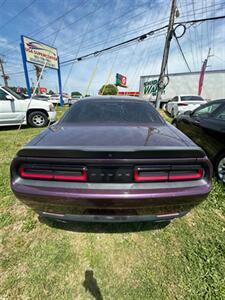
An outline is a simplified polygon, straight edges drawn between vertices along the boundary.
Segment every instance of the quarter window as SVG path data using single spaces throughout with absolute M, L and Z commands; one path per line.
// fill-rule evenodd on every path
M 0 101 L 3 100 L 7 100 L 6 97 L 7 94 L 2 90 L 0 90 Z
M 219 113 L 215 115 L 215 119 L 222 120 L 224 120 L 225 122 L 225 106 L 223 106 L 223 110 L 219 112 Z
M 220 105 L 220 103 L 213 103 L 215 104 L 211 104 L 205 107 L 199 109 L 194 112 L 193 115 L 195 117 L 206 117 L 210 114 L 214 112 Z

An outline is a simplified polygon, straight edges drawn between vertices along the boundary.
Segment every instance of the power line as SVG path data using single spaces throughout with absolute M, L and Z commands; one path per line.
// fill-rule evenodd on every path
M 189 71 L 190 73 L 191 71 L 191 70 L 186 58 L 180 44 L 178 39 L 176 35 L 174 34 L 175 39 L 177 43 L 179 49 L 185 63 Z
M 136 7 L 132 7 L 132 9 L 128 10 L 124 13 L 120 15 L 115 18 L 114 18 L 87 32 L 87 34 L 94 32 L 95 32 L 99 29 L 104 28 L 109 24 L 111 24 L 111 23 L 121 19 L 124 17 L 126 17 L 126 21 L 127 22 L 123 23 L 123 27 L 132 20 L 133 22 L 133 19 L 143 14 L 143 12 L 133 15 L 128 19 L 127 18 L 128 14 L 131 12 L 133 12 Z M 82 34 L 78 35 L 80 36 L 76 36 L 76 38 L 72 40 L 70 40 L 70 45 L 71 43 L 71 42 L 75 42 L 81 37 L 82 39 Z M 166 22 L 167 18 L 164 18 L 164 19 L 158 20 L 157 23 L 160 22 L 159 25 L 165 19 L 165 20 Z M 92 34 L 91 39 L 94 40 L 92 39 L 98 36 L 98 35 L 93 36 Z M 113 25 L 111 29 L 115 29 L 115 25 Z M 63 48 L 61 49 L 63 50 L 69 48 L 67 47 Z M 154 24 L 152 23 L 151 23 L 147 25 L 149 26 Z M 121 26 L 121 24 L 118 24 L 118 26 Z M 107 37 L 108 39 L 108 34 Z M 121 36 L 120 34 L 119 36 Z
M 121 46 L 132 43 L 132 42 L 141 41 L 145 40 L 147 37 L 154 35 L 157 32 L 169 27 L 166 25 L 150 31 L 144 34 L 140 35 L 137 36 L 133 38 L 120 43 L 118 43 L 109 47 L 105 48 L 101 50 L 92 52 L 88 54 L 81 56 L 77 58 L 67 60 L 62 62 L 61 65 L 63 65 L 71 63 L 75 61 L 78 61 L 76 62 L 83 60 L 92 56 L 96 56 L 102 53 Z M 190 24 L 194 25 L 193 24 L 201 22 L 216 20 L 223 19 L 225 18 L 225 16 L 219 16 L 215 17 L 205 18 L 192 20 L 179 22 L 175 22 L 174 25 Z
M 76 5 L 71 8 L 63 14 L 57 17 L 51 21 L 32 32 L 30 33 L 28 33 L 28 35 L 35 36 L 40 33 L 44 31 L 49 28 L 49 26 L 53 24 L 59 20 L 64 18 L 64 17 L 70 13 L 74 10 L 76 10 L 81 7 L 85 6 L 86 3 L 88 3 L 88 0 L 84 2 L 82 0 L 79 6 Z M 41 29 L 42 28 L 44 29 Z
M 85 3 L 86 4 L 87 0 L 86 2 L 83 3 L 81 0 L 81 5 L 76 5 L 71 8 L 66 12 L 54 19 L 48 23 L 45 23 L 47 24 L 41 26 L 33 31 L 30 32 L 26 34 L 33 37 L 49 28 L 50 25 L 53 24 L 59 20 L 62 19 L 68 14 L 75 9 L 79 8 L 85 5 L 83 4 Z M 18 43 L 20 40 L 21 39 L 16 39 L 8 42 L 8 43 L 13 45 L 14 44 Z M 10 52 L 14 51 L 14 49 L 12 50 L 7 52 L 7 55 Z M 4 53 L 6 53 L 5 51 Z
M 146 39 L 147 37 L 151 36 L 155 33 L 164 29 L 168 27 L 168 25 L 164 25 L 166 26 L 163 26 L 154 30 L 152 30 L 146 33 L 133 38 L 117 44 L 111 46 L 98 51 L 92 52 L 90 53 L 77 58 L 72 59 L 62 62 L 61 65 L 67 64 L 72 62 L 75 61 L 80 61 L 84 59 L 88 58 L 91 56 L 96 56 L 102 53 L 110 50 L 124 45 L 129 43 L 129 44 L 136 41 L 142 41 Z
M 113 38 L 110 40 L 108 40 L 108 34 L 106 40 L 104 41 L 98 42 L 94 44 L 87 44 L 84 48 L 83 46 L 82 50 L 88 50 L 93 48 L 96 46 L 100 46 L 105 44 L 105 41 L 111 42 L 115 41 L 119 39 L 124 36 L 135 35 L 133 34 L 137 33 L 141 31 L 142 32 L 146 27 L 146 29 L 151 26 L 154 25 L 158 25 L 163 23 L 163 21 L 165 21 L 169 18 L 165 18 L 160 20 L 155 23 L 148 23 L 147 25 L 141 26 L 137 28 L 126 32 L 121 34 L 112 36 Z M 69 52 L 64 56 L 62 57 L 65 59 L 67 57 L 71 56 L 74 52 L 74 50 L 73 50 Z M 99 35 L 100 34 L 93 36 L 92 36 L 91 40 Z M 133 19 L 133 18 L 134 17 L 130 18 Z
M 193 24 L 202 22 L 209 21 L 224 19 L 225 17 L 225 15 L 221 16 L 212 17 L 197 19 L 185 21 L 177 22 L 174 23 L 174 25 L 185 24 Z
M 15 15 L 0 27 L 0 31 L 1 30 L 7 25 L 20 15 L 27 9 L 34 4 L 34 2 L 38 1 L 36 0 L 31 1 L 26 7 L 25 7 L 21 10 Z

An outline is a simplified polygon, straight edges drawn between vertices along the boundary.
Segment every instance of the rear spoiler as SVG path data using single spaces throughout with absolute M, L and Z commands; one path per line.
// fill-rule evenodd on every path
M 106 158 L 111 159 L 136 159 L 167 158 L 202 158 L 206 156 L 206 155 L 202 149 L 196 146 L 197 147 L 151 147 L 146 146 L 140 147 L 133 147 L 129 146 L 117 147 L 90 147 L 92 146 L 62 147 L 63 146 L 57 147 L 25 146 L 16 154 L 20 157 L 38 157 L 61 158 L 98 158 L 102 159 Z

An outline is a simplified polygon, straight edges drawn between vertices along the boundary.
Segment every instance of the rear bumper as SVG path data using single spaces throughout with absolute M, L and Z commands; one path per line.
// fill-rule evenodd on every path
M 150 185 L 144 184 L 135 189 L 134 185 L 130 185 L 129 189 L 121 189 L 121 185 L 112 185 L 115 189 L 97 189 L 95 185 L 86 184 L 88 188 L 72 188 L 72 183 L 70 188 L 55 182 L 56 186 L 27 185 L 25 180 L 18 179 L 10 185 L 16 197 L 36 211 L 46 214 L 58 214 L 67 219 L 96 221 L 100 220 L 108 222 L 115 221 L 140 221 L 144 220 L 155 221 L 159 220 L 158 214 L 176 213 L 168 219 L 181 216 L 204 200 L 207 196 L 211 189 L 211 185 L 204 180 L 198 186 L 195 181 L 192 186 L 182 186 L 180 182 L 177 187 L 167 186 L 163 183 L 147 188 L 143 188 Z
M 178 218 L 184 216 L 187 212 L 174 213 L 161 215 L 107 215 L 83 215 L 61 214 L 57 214 L 39 211 L 36 212 L 41 216 L 41 217 L 58 220 L 69 222 L 73 221 L 78 222 L 107 223 L 113 223 L 134 222 L 164 222 L 169 221 L 175 218 Z
M 52 112 L 48 112 L 49 120 L 50 122 L 55 121 L 56 116 L 56 112 L 54 111 L 50 111 Z

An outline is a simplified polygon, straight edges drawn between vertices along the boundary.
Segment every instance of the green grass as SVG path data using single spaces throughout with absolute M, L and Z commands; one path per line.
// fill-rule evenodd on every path
M 132 224 L 95 224 L 75 224 L 64 226 L 64 230 L 59 226 L 55 226 L 39 221 L 35 213 L 17 200 L 11 192 L 9 182 L 9 168 L 11 160 L 19 148 L 42 130 L 23 127 L 19 133 L 15 129 L 0 129 L 0 228 L 1 232 L 0 241 L 0 258 L 1 262 L 0 277 L 0 299 L 152 299 L 157 300 L 172 299 L 210 299 L 214 300 L 225 299 L 225 196 L 224 187 L 214 181 L 213 190 L 207 200 L 183 218 L 173 221 L 169 226 L 162 228 L 158 226 L 146 223 Z

